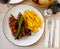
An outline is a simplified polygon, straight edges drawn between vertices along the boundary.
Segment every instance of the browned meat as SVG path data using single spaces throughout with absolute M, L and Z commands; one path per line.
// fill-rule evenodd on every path
M 31 29 L 30 31 L 29 29 L 25 31 L 26 35 L 29 36 L 31 35 Z
M 21 30 L 22 36 L 25 36 L 25 29 L 23 25 L 21 29 L 23 30 Z
M 17 20 L 11 13 L 11 17 L 9 19 L 9 25 L 13 36 L 15 37 L 18 29 L 18 23 L 20 19 L 20 18 L 22 15 L 20 12 L 17 17 Z M 24 20 L 21 28 L 21 30 L 20 35 L 18 39 L 20 39 L 25 36 L 30 36 L 31 34 L 31 30 L 30 30 L 25 26 L 27 25 Z
M 19 12 L 18 16 L 17 17 L 18 22 L 19 21 L 21 16 L 23 15 Z
M 11 17 L 9 19 L 9 25 L 11 29 L 12 35 L 15 36 L 16 36 L 18 25 L 17 27 L 18 23 L 17 18 L 16 20 L 12 14 L 11 13 Z

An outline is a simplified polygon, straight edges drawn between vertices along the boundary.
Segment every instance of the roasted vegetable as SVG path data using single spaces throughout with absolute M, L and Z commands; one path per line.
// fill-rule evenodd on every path
M 20 34 L 22 25 L 24 18 L 25 17 L 21 16 L 18 27 L 18 29 L 15 39 L 19 39 L 18 38 Z

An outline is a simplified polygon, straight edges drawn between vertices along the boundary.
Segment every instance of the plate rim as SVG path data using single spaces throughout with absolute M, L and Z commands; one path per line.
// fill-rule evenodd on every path
M 20 2 L 10 3 L 10 2 L 9 0 L 9 4 L 18 4 L 22 2 L 25 0 L 22 0 L 21 2 L 19 1 Z
M 37 41 L 34 42 L 35 43 L 29 44 L 29 45 L 19 45 L 12 42 L 11 40 L 8 39 L 7 35 L 5 34 L 5 30 L 4 30 L 4 19 L 6 15 L 9 11 L 15 7 L 20 6 L 18 5 L 11 8 L 5 14 L 2 21 L 2 30 L 3 30 L 4 35 L 9 42 L 12 43 L 13 45 L 19 46 L 19 47 L 22 46 L 22 47 L 30 46 L 38 42 L 39 41 L 44 33 L 44 30 L 43 30 L 43 32 L 40 38 Z M 31 6 L 31 5 L 25 5 L 25 6 L 30 6 L 38 10 L 41 13 L 37 8 L 34 7 L 34 6 Z M 43 15 L 41 14 L 42 15 L 43 21 L 44 21 Z M 45 23 L 44 23 L 44 27 L 45 27 Z M 21 7 L 22 5 L 20 5 Z M 43 29 L 45 29 L 43 28 Z M 24 5 L 23 5 L 24 6 Z

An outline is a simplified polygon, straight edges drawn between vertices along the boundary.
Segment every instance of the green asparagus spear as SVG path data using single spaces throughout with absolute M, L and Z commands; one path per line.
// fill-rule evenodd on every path
M 21 28 L 24 18 L 25 17 L 21 16 L 18 27 L 18 29 L 15 39 L 18 39 L 19 36 L 21 31 Z

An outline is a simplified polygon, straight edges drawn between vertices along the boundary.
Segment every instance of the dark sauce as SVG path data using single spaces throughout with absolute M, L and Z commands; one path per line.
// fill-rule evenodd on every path
M 11 0 L 0 0 L 0 3 L 5 4 L 6 4 Z

